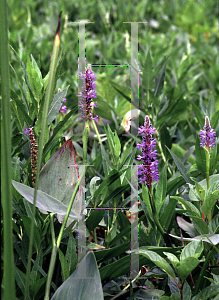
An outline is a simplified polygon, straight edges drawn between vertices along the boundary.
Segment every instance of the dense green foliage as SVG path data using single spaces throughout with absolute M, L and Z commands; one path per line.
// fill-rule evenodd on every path
M 13 210 L 13 250 L 15 270 L 16 299 L 46 300 L 73 299 L 118 299 L 181 299 L 185 300 L 218 299 L 219 287 L 219 149 L 218 145 L 219 129 L 219 57 L 218 52 L 219 34 L 218 27 L 219 8 L 216 0 L 196 1 L 189 0 L 177 1 L 102 1 L 29 1 L 13 0 L 8 3 L 9 17 L 10 96 L 12 137 L 11 143 Z M 141 135 L 133 136 L 131 129 L 125 132 L 124 124 L 128 123 L 127 114 L 130 109 L 130 93 L 131 85 L 129 64 L 131 60 L 131 26 L 128 22 L 147 21 L 138 25 L 139 53 L 138 57 L 139 89 L 136 93 L 139 100 L 138 112 L 139 127 L 144 125 L 145 114 L 149 116 L 152 124 L 156 129 L 159 182 L 153 182 L 151 192 L 145 184 L 138 184 L 138 191 L 132 185 L 137 182 L 136 169 L 130 167 L 139 165 L 137 143 L 141 143 Z M 78 112 L 78 23 L 81 19 L 93 22 L 86 25 L 86 62 L 91 64 L 96 77 L 97 105 L 94 110 L 100 121 L 90 123 L 86 145 L 83 141 L 84 123 Z M 205 116 L 209 117 L 210 123 L 216 134 L 216 145 L 209 150 L 200 146 L 199 131 L 205 126 Z M 130 229 L 138 233 L 138 247 L 132 250 L 132 257 L 139 258 L 139 268 L 134 279 L 130 274 Z M 38 169 L 34 182 L 30 137 L 23 131 L 32 126 L 38 150 Z M 138 196 L 138 216 L 134 209 L 131 197 L 136 192 Z M 60 41 L 55 35 L 60 11 L 62 11 L 60 34 Z M 66 114 L 59 112 L 65 97 L 68 110 Z M 83 164 L 86 160 L 86 188 L 79 184 L 85 184 Z M 3 230 L 8 225 L 4 222 L 0 239 L 4 248 Z M 88 253 L 82 252 L 81 242 Z M 60 46 L 59 57 L 54 58 L 58 51 Z M 2 257 L 2 275 L 4 266 Z M 5 285 L 2 281 L 2 292 Z

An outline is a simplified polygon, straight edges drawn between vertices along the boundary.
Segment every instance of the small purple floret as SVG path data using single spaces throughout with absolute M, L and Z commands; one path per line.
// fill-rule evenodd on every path
M 64 98 L 62 102 L 62 106 L 61 107 L 59 110 L 59 113 L 67 113 L 67 106 L 65 105 L 63 105 L 63 103 L 66 103 L 66 98 Z M 62 91 L 60 90 L 62 89 L 58 88 L 58 93 Z
M 206 146 L 206 149 L 209 150 L 211 146 L 212 147 L 215 147 L 216 135 L 215 131 L 211 128 L 209 119 L 206 115 L 205 119 L 205 123 L 204 130 L 200 130 L 200 137 L 201 141 L 200 143 L 200 147 L 202 147 Z
M 144 126 L 140 126 L 138 133 L 140 133 L 143 135 L 142 142 L 141 144 L 137 144 L 138 149 L 142 147 L 142 156 L 138 155 L 137 159 L 139 160 L 143 159 L 143 163 L 138 166 L 138 175 L 143 175 L 139 180 L 140 183 L 146 182 L 147 186 L 150 187 L 152 183 L 153 180 L 159 181 L 158 165 L 158 161 L 156 156 L 157 154 L 157 150 L 153 150 L 156 146 L 156 138 L 154 139 L 153 140 L 152 133 L 156 133 L 156 129 L 150 124 L 150 120 L 148 116 L 146 116 Z

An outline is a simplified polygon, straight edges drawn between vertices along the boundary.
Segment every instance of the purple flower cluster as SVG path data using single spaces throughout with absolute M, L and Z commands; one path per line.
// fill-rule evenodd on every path
M 59 113 L 67 113 L 67 106 L 62 104 L 61 108 L 59 109 Z M 66 98 L 64 98 L 63 101 L 63 103 L 66 103 Z M 61 90 L 62 89 L 58 88 L 58 92 L 61 92 Z
M 37 162 L 38 146 L 34 137 L 33 128 L 35 128 L 30 126 L 30 129 L 25 129 L 24 132 L 26 134 L 30 133 L 29 134 L 29 136 L 31 144 L 31 161 L 32 177 L 32 181 L 33 187 L 35 187 L 35 183 L 37 168 Z
M 216 134 L 214 130 L 211 128 L 209 119 L 206 115 L 205 119 L 205 123 L 204 130 L 200 130 L 200 138 L 201 140 L 200 147 L 202 147 L 206 146 L 206 148 L 209 152 L 210 147 L 214 147 L 215 145 L 216 138 Z
M 79 106 L 81 107 L 82 113 L 82 117 L 85 122 L 88 120 L 98 120 L 98 116 L 97 115 L 94 119 L 92 116 L 92 107 L 98 107 L 97 104 L 97 100 L 94 104 L 91 98 L 96 98 L 97 95 L 96 90 L 96 82 L 94 81 L 96 78 L 92 70 L 90 64 L 86 69 L 84 74 L 80 73 L 79 77 L 84 80 L 84 85 L 82 89 L 83 90 L 79 92 L 79 95 L 77 95 L 80 99 L 81 100 Z
M 143 159 L 143 163 L 138 167 L 138 175 L 144 175 L 139 180 L 140 183 L 146 182 L 147 186 L 150 188 L 153 180 L 159 181 L 158 165 L 158 161 L 156 156 L 157 154 L 157 150 L 153 150 L 156 146 L 156 138 L 154 139 L 153 140 L 152 133 L 157 133 L 155 127 L 153 127 L 150 123 L 149 115 L 148 117 L 146 114 L 144 126 L 140 126 L 138 133 L 140 133 L 143 135 L 142 142 L 141 144 L 137 144 L 138 149 L 142 147 L 142 156 L 138 155 L 137 159 L 139 160 Z

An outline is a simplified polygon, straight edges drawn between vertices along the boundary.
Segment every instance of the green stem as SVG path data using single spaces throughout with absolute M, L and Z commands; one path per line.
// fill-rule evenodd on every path
M 202 282 L 204 274 L 207 268 L 209 260 L 210 260 L 211 255 L 212 251 L 213 248 L 212 247 L 210 251 L 208 251 L 208 252 L 202 268 L 200 274 L 199 274 L 197 282 L 195 288 L 193 295 L 196 296 L 198 294 L 199 288 Z
M 83 174 L 79 177 L 78 183 L 77 183 L 73 193 L 67 209 L 67 214 L 64 218 L 59 234 L 57 240 L 57 242 L 55 242 L 55 237 L 54 239 L 55 234 L 54 232 L 54 228 L 51 227 L 51 231 L 53 243 L 53 248 L 50 263 L 48 274 L 48 276 L 46 286 L 46 290 L 44 300 L 48 300 L 49 298 L 50 288 L 55 265 L 57 252 L 60 246 L 61 241 L 63 234 L 69 215 L 71 211 L 74 200 L 79 187 L 83 178 Z M 53 226 L 53 225 L 54 224 L 50 225 Z M 52 224 L 52 219 L 51 222 Z
M 12 177 L 11 154 L 11 122 L 10 97 L 10 77 L 9 68 L 8 35 L 8 23 L 7 16 L 8 12 L 7 1 L 3 0 L 0 4 L 0 56 L 1 66 L 0 71 L 2 95 L 1 106 L 2 111 L 1 112 L 0 130 L 1 134 L 1 184 L 3 215 L 3 241 L 4 253 L 3 251 L 4 259 L 4 272 L 2 284 L 4 293 L 3 298 L 15 300 L 15 291 L 14 268 L 12 224 L 12 196 L 11 181 Z
M 210 156 L 209 149 L 206 149 L 206 175 L 207 189 L 211 188 L 210 187 L 210 179 L 209 175 L 210 163 Z M 210 212 L 208 214 L 208 222 L 209 224 L 212 218 L 212 210 L 210 210 Z
M 90 131 L 89 125 L 89 121 L 90 120 L 86 121 L 84 130 L 82 139 L 83 145 L 83 164 L 86 165 L 87 163 L 87 146 L 88 138 Z
M 95 131 L 97 135 L 97 137 L 99 141 L 99 143 L 101 143 L 101 139 L 97 128 L 96 124 L 94 120 L 92 120 L 92 123 L 94 127 Z

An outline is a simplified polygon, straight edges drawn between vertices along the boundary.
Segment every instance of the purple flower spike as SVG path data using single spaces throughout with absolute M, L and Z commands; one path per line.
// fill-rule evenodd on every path
M 88 120 L 98 120 L 97 117 L 93 118 L 92 113 L 92 107 L 98 107 L 97 105 L 97 101 L 94 103 L 92 99 L 97 97 L 96 88 L 96 82 L 94 81 L 96 78 L 92 70 L 91 69 L 91 65 L 89 65 L 86 69 L 84 74 L 80 73 L 79 77 L 84 80 L 84 85 L 82 89 L 83 90 L 79 92 L 79 95 L 77 95 L 80 99 L 81 100 L 79 105 L 81 109 L 82 113 L 82 117 L 85 122 Z
M 138 155 L 137 159 L 139 160 L 143 159 L 143 163 L 138 166 L 138 175 L 144 175 L 139 180 L 140 183 L 146 182 L 147 186 L 150 188 L 153 180 L 159 181 L 158 165 L 158 161 L 156 156 L 158 151 L 154 150 L 153 150 L 156 146 L 156 137 L 154 140 L 152 137 L 152 133 L 157 133 L 155 127 L 151 126 L 149 117 L 146 114 L 144 126 L 140 126 L 138 133 L 140 133 L 143 135 L 142 142 L 141 144 L 137 144 L 138 149 L 142 147 L 142 156 Z
M 216 138 L 216 134 L 214 130 L 211 128 L 209 119 L 206 115 L 205 119 L 205 123 L 204 130 L 200 130 L 200 138 L 201 140 L 200 147 L 202 147 L 206 146 L 206 148 L 209 152 L 210 147 L 214 147 L 215 145 Z

